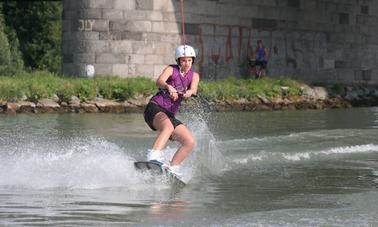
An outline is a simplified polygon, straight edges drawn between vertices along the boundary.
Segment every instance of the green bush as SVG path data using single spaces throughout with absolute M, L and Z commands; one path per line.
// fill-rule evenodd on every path
M 41 71 L 43 72 L 36 72 L 31 74 L 31 76 L 23 78 L 29 83 L 25 83 L 28 85 L 27 96 L 31 101 L 36 101 L 42 98 L 52 98 L 55 94 L 59 85 L 59 81 L 58 81 L 56 76 L 50 73 Z
M 274 97 L 283 95 L 283 87 L 288 87 L 284 95 L 301 95 L 300 83 L 294 81 L 286 79 L 275 80 L 266 78 L 258 80 L 238 79 L 232 77 L 223 80 L 215 81 L 201 81 L 199 86 L 199 90 L 202 97 L 209 99 L 232 99 L 245 98 L 249 99 L 258 96 L 256 95 L 261 95 L 269 97 Z
M 71 81 L 67 81 L 63 80 L 62 81 L 61 85 L 57 88 L 56 93 L 56 94 L 62 102 L 66 102 L 68 103 L 71 99 L 71 97 L 76 95 L 75 86 Z
M 42 98 L 50 98 L 51 96 L 47 87 L 45 84 L 31 83 L 28 87 L 27 97 L 32 101 L 37 101 Z
M 339 95 L 344 95 L 345 93 L 345 85 L 341 84 L 334 84 L 331 88 L 331 90 L 335 93 Z
M 145 96 L 150 95 L 156 92 L 156 82 L 148 78 L 140 77 L 136 77 L 138 78 L 131 78 L 128 80 L 130 93 L 130 97 L 134 97 L 137 95 L 143 95 Z
M 38 72 L 28 73 L 24 72 L 12 77 L 6 76 L 0 77 L 0 99 L 5 100 L 19 99 L 25 96 L 32 101 L 36 101 L 42 98 L 51 98 L 57 95 L 61 101 L 69 102 L 72 96 L 77 96 L 82 101 L 87 101 L 95 98 L 101 96 L 107 99 L 113 99 L 122 101 L 136 97 L 140 95 L 147 96 L 155 94 L 157 90 L 155 81 L 148 78 L 136 77 L 138 78 L 123 78 L 112 76 L 95 77 L 94 79 L 69 77 L 62 77 L 55 74 L 44 71 L 36 71 Z M 201 81 L 199 85 L 199 95 L 203 98 L 210 100 L 218 99 L 219 100 L 230 100 L 242 98 L 250 99 L 260 95 L 268 97 L 282 96 L 283 95 L 290 96 L 301 95 L 300 83 L 292 80 L 284 79 L 275 80 L 271 79 L 251 80 L 244 79 L 228 78 L 228 79 L 216 81 Z
M 97 93 L 96 88 L 96 84 L 92 81 L 87 79 L 81 78 L 82 79 L 74 80 L 73 79 L 74 87 L 74 92 L 77 97 L 82 101 L 87 101 L 95 98 Z
M 24 83 L 19 83 L 21 82 L 15 83 L 15 82 L 13 78 L 5 77 L 1 77 L 0 80 L 0 100 L 10 100 L 23 98 L 22 97 L 27 94 L 25 94 L 25 90 L 27 90 Z
M 118 77 L 110 76 L 108 77 L 99 77 L 95 78 L 96 83 L 98 87 L 98 91 L 100 95 L 101 95 L 105 98 L 109 99 L 113 98 L 114 94 L 116 96 L 121 96 L 122 91 L 123 93 L 123 89 L 125 86 L 120 84 L 119 79 Z M 116 89 L 117 91 L 114 90 Z
M 138 95 L 147 95 L 151 94 L 156 91 L 156 86 L 154 81 L 150 79 L 141 77 L 124 79 L 119 77 L 111 76 L 105 77 L 96 77 L 95 81 L 98 87 L 99 94 L 103 96 L 104 98 L 120 100 L 124 100 L 128 99 L 133 98 Z

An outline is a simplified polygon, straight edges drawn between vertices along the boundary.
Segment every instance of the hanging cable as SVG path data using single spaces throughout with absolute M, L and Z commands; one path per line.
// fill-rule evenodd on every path
M 182 37 L 183 45 L 186 45 L 185 29 L 184 22 L 184 0 L 180 0 L 181 16 L 181 23 Z

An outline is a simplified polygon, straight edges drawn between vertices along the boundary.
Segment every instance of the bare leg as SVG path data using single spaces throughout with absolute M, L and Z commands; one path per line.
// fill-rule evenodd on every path
M 180 165 L 183 160 L 190 154 L 195 144 L 195 141 L 193 136 L 189 129 L 185 126 L 186 125 L 181 124 L 174 129 L 173 134 L 173 138 L 181 143 L 181 146 L 177 151 L 173 157 L 171 163 L 172 167 L 174 165 Z
M 265 77 L 266 75 L 266 70 L 264 67 L 261 71 L 261 77 Z
M 252 66 L 250 70 L 250 75 L 253 76 L 251 77 L 256 76 L 256 66 Z
M 262 66 L 258 65 L 256 66 L 255 67 L 255 79 L 260 79 L 261 75 L 261 67 Z
M 155 115 L 153 122 L 154 127 L 159 131 L 159 133 L 153 145 L 153 149 L 156 150 L 160 151 L 164 149 L 170 137 L 174 130 L 174 128 L 170 120 L 166 114 L 162 112 L 159 112 L 159 113 Z

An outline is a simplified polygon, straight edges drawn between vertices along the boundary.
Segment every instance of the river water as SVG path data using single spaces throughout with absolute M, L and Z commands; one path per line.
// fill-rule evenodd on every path
M 189 183 L 182 188 L 167 183 L 166 179 L 142 174 L 134 170 L 133 164 L 134 160 L 143 160 L 156 135 L 145 124 L 141 114 L 21 114 L 14 116 L 0 115 L 0 226 L 152 226 L 352 226 L 378 226 L 378 108 L 367 108 L 303 111 L 204 113 L 198 109 L 179 116 L 193 131 L 197 141 L 196 149 L 183 165 L 184 179 Z M 177 143 L 169 142 L 165 157 L 170 158 L 177 147 Z

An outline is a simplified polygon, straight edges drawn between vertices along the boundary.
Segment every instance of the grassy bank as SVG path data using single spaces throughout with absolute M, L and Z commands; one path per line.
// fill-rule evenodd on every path
M 34 72 L 10 77 L 0 76 L 0 100 L 7 101 L 26 99 L 30 101 L 36 101 L 43 98 L 53 98 L 58 96 L 60 101 L 69 101 L 72 96 L 77 96 L 82 101 L 91 100 L 97 97 L 122 101 L 132 98 L 139 95 L 147 96 L 156 93 L 156 88 L 155 81 L 150 79 L 141 77 L 135 78 L 123 78 L 107 76 L 99 76 L 92 79 L 71 77 L 64 77 L 46 72 Z M 251 98 L 260 95 L 271 97 L 282 95 L 283 87 L 285 88 L 285 94 L 289 96 L 294 95 L 300 95 L 302 91 L 298 82 L 292 80 L 284 79 L 275 80 L 271 79 L 255 80 L 245 80 L 230 78 L 225 80 L 215 81 L 201 81 L 199 89 L 200 96 L 206 99 L 226 99 Z

